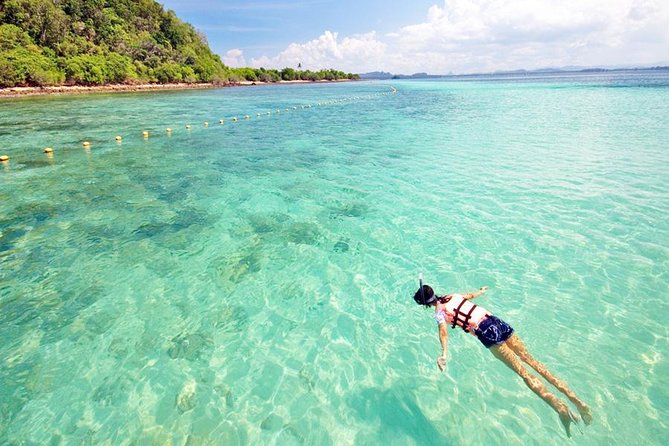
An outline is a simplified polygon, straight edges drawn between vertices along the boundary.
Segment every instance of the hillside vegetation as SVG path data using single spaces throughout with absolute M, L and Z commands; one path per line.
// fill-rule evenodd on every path
M 0 87 L 63 85 L 101 85 L 113 83 L 137 83 L 204 82 L 223 83 L 242 80 L 259 81 L 270 81 L 304 79 L 309 80 L 352 78 L 357 76 L 334 70 L 310 71 L 253 69 L 249 68 L 233 69 L 225 66 L 217 55 L 211 53 L 204 35 L 179 19 L 173 11 L 165 11 L 161 4 L 151 0 L 0 0 Z

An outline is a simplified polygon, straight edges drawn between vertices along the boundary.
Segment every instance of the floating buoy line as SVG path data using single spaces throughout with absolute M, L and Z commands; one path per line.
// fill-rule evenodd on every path
M 326 106 L 331 105 L 344 104 L 360 100 L 371 99 L 382 96 L 395 94 L 399 91 L 395 87 L 391 86 L 389 91 L 359 96 L 355 96 L 319 102 L 315 104 L 309 104 L 298 106 L 287 107 L 284 109 L 279 108 L 265 112 L 260 112 L 254 113 L 257 119 L 267 116 L 295 111 L 303 109 L 308 109 L 317 106 Z M 219 124 L 223 126 L 227 121 L 235 123 L 251 120 L 251 114 L 243 114 L 245 115 L 233 116 L 219 119 Z M 0 157 L 0 164 L 6 167 L 10 164 L 10 156 L 2 154 Z M 45 147 L 42 152 L 49 158 L 53 158 L 54 154 L 54 147 Z M 85 151 L 90 151 L 93 144 L 89 141 L 82 141 L 82 145 Z M 150 137 L 150 132 L 144 129 L 141 133 L 143 139 L 147 141 Z M 124 138 L 120 135 L 117 135 L 114 139 L 120 146 Z M 168 137 L 173 135 L 173 128 L 166 128 L 165 133 Z M 189 133 L 192 129 L 192 124 L 186 124 L 185 128 Z M 209 128 L 209 121 L 203 121 L 203 128 Z

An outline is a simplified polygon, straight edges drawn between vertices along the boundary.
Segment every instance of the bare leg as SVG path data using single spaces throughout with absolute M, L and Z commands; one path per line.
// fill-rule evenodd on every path
M 581 400 L 577 396 L 567 385 L 548 371 L 545 366 L 534 358 L 528 351 L 519 337 L 514 334 L 504 343 L 517 354 L 520 359 L 529 365 L 535 370 L 551 384 L 570 399 L 576 406 L 585 424 L 589 425 L 592 421 L 592 416 L 589 407 Z
M 539 378 L 531 374 L 524 368 L 522 363 L 511 348 L 505 342 L 497 346 L 490 347 L 490 351 L 500 360 L 519 375 L 530 389 L 552 407 L 558 414 L 568 436 L 570 437 L 570 424 L 575 421 L 566 404 L 550 392 Z

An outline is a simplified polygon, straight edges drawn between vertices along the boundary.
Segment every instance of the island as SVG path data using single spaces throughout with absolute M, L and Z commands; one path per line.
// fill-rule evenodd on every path
M 205 35 L 154 0 L 112 0 L 101 2 L 94 0 L 71 0 L 60 2 L 45 0 L 8 0 L 0 3 L 0 95 L 102 90 L 127 90 L 173 88 L 197 88 L 243 84 L 304 81 L 331 81 L 359 79 L 359 75 L 332 69 L 315 71 L 294 69 L 234 68 L 224 65 L 219 57 L 210 50 Z

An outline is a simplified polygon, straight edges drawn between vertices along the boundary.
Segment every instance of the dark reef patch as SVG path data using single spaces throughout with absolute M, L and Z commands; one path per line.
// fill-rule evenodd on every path
M 363 218 L 370 212 L 370 208 L 368 204 L 363 202 L 353 202 L 349 203 L 336 203 L 327 207 L 330 209 L 329 216 L 332 219 L 340 219 L 345 217 L 356 218 Z
M 191 361 L 196 361 L 209 349 L 213 346 L 212 340 L 202 334 L 196 333 L 182 333 L 171 339 L 167 352 L 171 359 L 185 359 Z
M 323 239 L 323 235 L 318 225 L 308 222 L 294 222 L 286 229 L 285 234 L 286 238 L 291 242 L 297 244 L 316 245 Z

